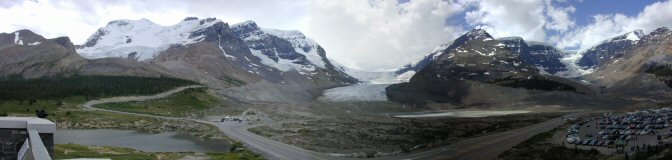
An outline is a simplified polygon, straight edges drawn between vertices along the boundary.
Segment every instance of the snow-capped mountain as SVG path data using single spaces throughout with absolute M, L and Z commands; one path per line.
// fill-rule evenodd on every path
M 290 31 L 262 28 L 258 27 L 256 23 L 252 21 L 246 21 L 231 26 L 232 31 L 238 38 L 242 39 L 249 48 L 251 54 L 259 58 L 262 64 L 276 68 L 281 71 L 286 72 L 291 70 L 295 70 L 302 74 L 309 74 L 314 75 L 316 69 L 325 69 L 330 71 L 330 74 L 340 75 L 346 77 L 350 77 L 339 66 L 335 66 L 326 56 L 324 49 L 312 39 L 308 38 L 300 32 L 294 30 Z
M 486 81 L 498 78 L 509 77 L 521 74 L 532 74 L 537 72 L 536 68 L 524 62 L 522 58 L 508 49 L 505 44 L 495 39 L 482 29 L 475 29 L 468 32 L 464 35 L 456 39 L 450 46 L 445 49 L 442 54 L 437 56 L 435 60 L 421 70 L 426 72 L 430 71 L 436 74 L 435 77 L 449 77 L 459 79 L 470 79 L 480 81 Z
M 479 39 L 482 41 L 489 41 L 494 40 L 490 35 L 483 30 L 477 29 L 466 33 L 466 34 L 448 43 L 440 45 L 434 48 L 428 55 L 424 57 L 420 60 L 414 63 L 408 64 L 394 72 L 401 77 L 411 77 L 417 72 L 421 70 L 431 63 L 438 60 L 439 57 L 445 53 L 455 49 L 474 39 Z
M 292 92 L 299 92 L 300 96 L 296 96 L 289 99 L 303 99 L 314 95 L 307 91 L 329 88 L 357 82 L 357 80 L 349 76 L 339 67 L 332 64 L 326 56 L 326 51 L 318 44 L 298 31 L 290 31 L 260 28 L 255 22 L 249 21 L 236 24 L 230 26 L 220 20 L 212 18 L 202 19 L 188 17 L 177 24 L 170 26 L 161 26 L 145 19 L 137 20 L 120 20 L 112 21 L 92 35 L 85 44 L 78 46 L 77 52 L 87 58 L 119 57 L 162 66 L 175 74 L 207 85 L 214 88 L 228 88 L 230 96 L 241 98 L 257 98 L 261 97 L 267 100 L 288 95 Z M 244 85 L 234 92 L 232 87 Z M 250 89 L 256 86 L 266 89 Z M 276 95 L 284 92 L 289 94 L 281 95 Z M 286 87 L 289 85 L 296 85 L 296 87 Z
M 620 50 L 612 50 L 604 53 L 605 56 L 610 55 L 610 57 L 605 57 L 601 63 L 594 72 L 583 77 L 583 78 L 604 88 L 602 92 L 609 95 L 630 99 L 645 100 L 649 100 L 661 102 L 669 102 L 672 91 L 672 80 L 670 64 L 672 64 L 672 44 L 672 31 L 665 27 L 661 27 L 645 35 L 641 33 L 633 32 L 617 37 L 613 38 L 608 41 L 621 41 L 619 42 L 610 42 L 605 44 L 622 44 L 627 46 L 616 47 Z
M 560 72 L 565 73 L 567 70 L 566 64 L 560 60 L 565 56 L 565 53 L 559 49 L 547 44 L 539 42 L 527 42 L 520 37 L 505 37 L 497 39 L 500 42 L 508 49 L 519 56 L 525 63 L 532 65 L 538 69 L 540 73 L 544 74 L 555 75 Z M 446 51 L 454 49 L 464 43 L 465 40 L 469 40 L 469 38 L 461 39 L 459 38 L 454 41 L 459 43 L 450 42 L 436 47 L 431 53 L 414 63 L 408 64 L 396 71 L 397 74 L 406 74 L 410 73 L 410 75 L 422 69 L 435 60 Z M 491 39 L 485 39 L 486 42 Z
M 118 57 L 135 59 L 141 61 L 150 60 L 173 46 L 185 46 L 204 41 L 208 35 L 205 31 L 223 21 L 212 18 L 200 20 L 194 17 L 188 17 L 179 23 L 171 26 L 161 26 L 146 19 L 134 20 L 117 20 L 109 22 L 105 27 L 101 28 L 88 39 L 85 44 L 78 46 L 77 51 L 82 56 L 92 59 L 110 57 Z M 295 70 L 302 74 L 316 74 L 316 68 L 329 69 L 334 68 L 326 57 L 324 50 L 315 42 L 298 31 L 288 31 L 260 28 L 251 20 L 237 24 L 233 24 L 230 28 L 233 34 L 247 45 L 252 55 L 260 59 L 262 64 L 285 72 Z M 218 44 L 224 55 L 233 60 L 246 60 L 250 57 L 243 57 L 239 59 L 231 54 L 227 54 L 222 47 Z M 254 73 L 260 73 L 258 67 L 252 67 Z M 222 38 L 222 35 L 212 35 L 214 39 Z
M 21 30 L 11 33 L 0 33 L 0 65 L 0 77 L 11 76 L 18 76 L 22 78 L 35 78 L 59 76 L 82 75 L 98 75 L 117 76 L 121 75 L 128 76 L 159 77 L 176 77 L 160 67 L 154 64 L 140 63 L 123 59 L 96 59 L 94 60 L 86 59 L 77 54 L 75 50 L 75 45 L 70 41 L 68 37 L 60 37 L 52 39 L 47 39 L 29 30 Z
M 514 106 L 521 102 L 535 103 L 544 98 L 544 102 L 555 103 L 566 103 L 558 97 L 571 98 L 582 97 L 582 94 L 593 94 L 593 91 L 574 81 L 552 76 L 547 76 L 540 74 L 536 66 L 530 62 L 544 62 L 542 61 L 526 61 L 521 53 L 529 54 L 530 58 L 535 58 L 536 54 L 545 57 L 549 48 L 536 48 L 531 53 L 528 45 L 521 40 L 516 43 L 511 42 L 507 44 L 495 39 L 482 29 L 474 29 L 461 36 L 454 41 L 437 57 L 413 76 L 408 83 L 395 84 L 386 88 L 386 93 L 389 100 L 405 103 L 426 103 L 430 102 L 449 103 L 460 105 L 510 105 Z M 531 44 L 536 46 L 541 44 Z
M 600 66 L 605 62 L 622 56 L 627 53 L 626 50 L 636 44 L 644 34 L 642 30 L 634 30 L 636 31 L 629 32 L 620 36 L 615 37 L 601 42 L 586 50 L 581 53 L 582 55 L 581 59 L 578 60 L 577 64 L 582 67 L 587 68 L 595 68 Z
M 134 20 L 115 20 L 110 22 L 104 27 L 99 29 L 82 45 L 77 48 L 77 52 L 81 55 L 87 58 L 92 59 L 110 57 L 135 57 L 135 59 L 142 61 L 152 58 L 172 45 L 186 45 L 195 43 L 204 39 L 203 35 L 195 35 L 191 33 L 211 26 L 220 21 L 213 19 L 200 20 L 190 17 L 185 19 L 181 22 L 175 25 L 169 26 L 161 26 L 146 19 Z

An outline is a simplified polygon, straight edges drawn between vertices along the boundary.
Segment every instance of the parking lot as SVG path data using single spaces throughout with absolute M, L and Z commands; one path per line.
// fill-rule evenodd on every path
M 574 124 L 565 130 L 563 143 L 569 148 L 589 149 L 594 148 L 605 154 L 618 153 L 621 147 L 623 152 L 632 152 L 644 149 L 650 146 L 661 145 L 668 142 L 668 139 L 672 133 L 670 124 L 672 124 L 672 109 L 668 108 L 659 109 L 641 110 L 619 114 L 612 114 L 606 113 L 601 116 L 588 118 Z

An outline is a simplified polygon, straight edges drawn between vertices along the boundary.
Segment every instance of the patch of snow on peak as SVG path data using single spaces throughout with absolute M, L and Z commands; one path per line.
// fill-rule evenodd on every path
M 626 37 L 626 39 L 633 41 L 636 41 L 640 40 L 640 35 L 637 34 L 637 31 L 633 31 L 633 32 L 628 33 Z
M 231 55 L 227 54 L 221 45 L 221 35 L 218 35 L 218 46 L 221 51 L 226 58 L 229 59 L 236 60 L 237 58 Z
M 173 45 L 183 45 L 195 43 L 202 40 L 204 36 L 190 37 L 191 33 L 210 26 L 222 21 L 218 20 L 210 20 L 206 19 L 199 21 L 198 20 L 186 19 L 177 24 L 170 26 L 162 26 L 145 19 L 140 20 L 118 20 L 112 21 L 106 26 L 98 30 L 98 33 L 88 39 L 87 42 L 95 41 L 93 46 L 86 47 L 77 49 L 77 52 L 86 58 L 94 59 L 108 57 L 125 57 L 130 53 L 137 52 L 139 60 L 145 60 L 153 57 L 160 52 Z
M 452 42 L 444 44 L 438 46 L 434 48 L 431 52 L 432 53 L 440 52 L 446 49 L 451 45 L 452 45 Z
M 19 45 L 23 45 L 23 42 L 20 37 L 20 33 L 21 32 L 17 31 L 13 34 L 15 34 L 15 38 L 14 43 Z

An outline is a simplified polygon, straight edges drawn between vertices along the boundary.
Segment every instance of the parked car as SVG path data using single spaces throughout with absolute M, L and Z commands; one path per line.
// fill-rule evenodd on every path
M 581 145 L 586 145 L 591 141 L 589 140 L 586 140 L 582 141 Z

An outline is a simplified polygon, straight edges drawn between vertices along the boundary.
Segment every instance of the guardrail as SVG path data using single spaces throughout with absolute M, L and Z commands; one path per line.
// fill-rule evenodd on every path
M 0 159 L 35 160 L 49 160 L 53 159 L 53 134 L 56 129 L 56 124 L 48 120 L 34 117 L 0 117 L 0 131 L 3 136 L 0 140 L 0 147 L 5 148 L 0 153 Z M 16 144 L 20 144 L 22 148 L 16 148 Z
M 29 137 L 26 139 L 19 152 L 17 158 L 17 160 L 51 160 L 51 158 L 39 134 L 36 130 L 28 130 Z

